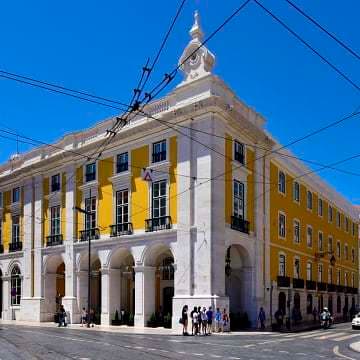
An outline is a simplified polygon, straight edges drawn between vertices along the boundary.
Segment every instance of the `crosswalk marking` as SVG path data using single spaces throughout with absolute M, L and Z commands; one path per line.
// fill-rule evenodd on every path
M 299 338 L 304 339 L 309 338 L 320 335 L 320 333 L 323 333 L 323 331 L 315 331 L 311 333 L 306 335 L 299 336 Z
M 360 336 L 360 332 L 359 334 L 354 334 L 348 335 L 333 339 L 331 340 L 337 341 L 341 341 L 356 337 Z
M 323 340 L 339 336 L 344 335 L 347 333 L 341 332 L 339 333 L 335 333 L 324 335 L 319 337 L 315 337 L 316 340 Z

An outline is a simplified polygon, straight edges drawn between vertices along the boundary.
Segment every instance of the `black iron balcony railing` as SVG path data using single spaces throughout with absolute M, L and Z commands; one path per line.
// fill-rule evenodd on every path
M 344 292 L 344 286 L 341 285 L 337 285 L 336 287 L 336 291 L 339 292 Z
M 163 216 L 158 218 L 146 219 L 145 222 L 145 232 L 151 232 L 155 231 L 171 229 L 172 227 L 172 221 L 170 216 Z
M 358 288 L 352 288 L 352 293 L 354 294 L 358 294 Z
M 100 239 L 100 233 L 99 228 L 95 228 L 91 229 L 85 230 L 80 231 L 80 240 L 81 242 L 91 240 L 95 240 Z
M 306 280 L 306 289 L 311 290 L 316 290 L 316 282 L 312 280 Z
M 124 223 L 120 224 L 110 225 L 110 237 L 115 237 L 125 235 L 131 235 L 133 232 L 133 228 L 132 223 L 128 222 L 129 223 Z
M 162 152 L 153 153 L 152 156 L 152 162 L 154 163 L 162 161 L 165 161 L 166 159 L 166 151 L 160 151 Z
M 297 278 L 293 278 L 293 288 L 297 288 L 302 289 L 304 288 L 304 279 Z
M 47 246 L 51 246 L 62 245 L 63 243 L 63 236 L 62 234 L 59 234 L 55 235 L 51 235 L 46 237 L 46 244 Z
M 352 293 L 352 287 L 346 286 L 344 288 L 344 292 L 346 293 L 350 293 L 348 294 Z
M 334 284 L 328 284 L 327 287 L 328 292 L 335 292 L 336 290 L 336 285 Z
M 22 242 L 18 241 L 19 242 L 14 242 L 9 244 L 9 252 L 14 252 L 23 250 L 22 249 Z
M 290 287 L 290 277 L 284 276 L 277 276 L 277 283 L 278 287 Z
M 317 286 L 318 291 L 326 291 L 327 289 L 327 284 L 323 282 L 319 282 L 318 281 Z
M 249 234 L 249 229 L 250 225 L 249 221 L 245 220 L 240 217 L 236 216 L 232 216 L 231 219 L 231 228 L 238 231 L 248 234 Z
M 0 244 L 0 253 L 4 253 L 4 248 L 3 244 Z

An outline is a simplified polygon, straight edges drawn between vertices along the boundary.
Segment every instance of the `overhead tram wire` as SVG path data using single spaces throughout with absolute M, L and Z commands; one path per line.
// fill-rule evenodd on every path
M 261 3 L 257 0 L 252 0 L 266 13 L 276 21 L 290 33 L 298 40 L 308 48 L 315 54 L 324 62 L 350 84 L 357 90 L 360 91 L 360 86 L 358 85 L 347 75 L 331 62 L 317 50 L 305 40 L 297 33 L 293 30 L 282 20 L 278 17 Z
M 291 6 L 299 13 L 320 29 L 330 37 L 338 44 L 342 47 L 352 55 L 359 60 L 360 60 L 360 55 L 354 50 L 349 46 L 346 44 L 335 35 L 329 31 L 316 20 L 299 7 L 298 5 L 293 2 L 289 0 L 283 0 L 285 1 Z

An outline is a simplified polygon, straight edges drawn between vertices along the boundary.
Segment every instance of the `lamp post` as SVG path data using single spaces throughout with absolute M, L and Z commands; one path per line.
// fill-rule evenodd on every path
M 86 236 L 88 241 L 88 293 L 87 320 L 87 327 L 90 328 L 90 311 L 91 305 L 90 307 L 91 297 L 91 241 L 90 230 L 89 228 L 86 232 Z M 91 211 L 88 211 L 79 207 L 75 206 L 74 209 L 75 210 L 86 215 L 90 216 L 92 215 Z M 91 200 L 91 189 L 90 191 L 90 202 Z

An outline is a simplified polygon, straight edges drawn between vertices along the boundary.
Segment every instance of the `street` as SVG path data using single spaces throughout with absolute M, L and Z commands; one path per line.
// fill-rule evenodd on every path
M 204 337 L 184 337 L 176 335 L 139 335 L 99 331 L 92 329 L 51 328 L 13 325 L 0 325 L 0 360 L 25 359 L 77 359 L 82 360 L 105 359 L 150 359 L 222 359 L 226 360 L 251 359 L 360 359 L 360 354 L 349 349 L 349 344 L 360 340 L 360 331 L 351 330 L 351 324 L 340 324 L 328 330 L 320 330 L 289 334 L 250 332 L 240 333 L 233 335 L 215 335 Z

